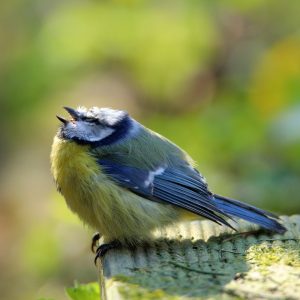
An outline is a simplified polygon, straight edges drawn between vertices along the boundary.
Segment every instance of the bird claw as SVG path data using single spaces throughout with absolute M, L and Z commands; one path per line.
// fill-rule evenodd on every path
M 103 244 L 99 246 L 98 247 L 96 251 L 96 255 L 94 261 L 94 262 L 96 266 L 97 259 L 101 259 L 105 255 L 108 250 L 120 247 L 121 245 L 119 241 L 112 241 L 112 242 L 104 244 Z
M 99 232 L 97 232 L 93 235 L 92 240 L 91 247 L 91 251 L 94 253 L 96 253 L 98 249 L 99 239 L 100 241 L 101 236 Z M 96 251 L 95 249 L 96 247 Z

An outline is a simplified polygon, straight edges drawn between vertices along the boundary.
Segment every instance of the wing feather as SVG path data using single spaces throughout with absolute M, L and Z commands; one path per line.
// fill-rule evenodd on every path
M 113 162 L 107 159 L 103 159 L 98 161 L 103 172 L 119 185 L 135 193 L 140 195 L 149 200 L 156 201 L 167 204 L 171 204 L 207 218 L 219 224 L 223 224 L 233 228 L 223 217 L 231 218 L 217 207 L 214 202 L 212 193 L 209 191 L 206 183 L 201 175 L 188 166 L 183 165 L 180 170 L 173 167 L 162 168 L 158 166 L 157 170 L 164 170 L 159 172 L 152 170 L 151 171 L 129 166 L 125 166 L 114 161 Z

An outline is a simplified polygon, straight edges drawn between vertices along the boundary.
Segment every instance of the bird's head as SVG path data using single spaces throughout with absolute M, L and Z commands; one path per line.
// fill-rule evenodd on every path
M 81 144 L 88 144 L 93 146 L 110 145 L 123 139 L 135 132 L 138 126 L 136 121 L 131 118 L 130 117 L 127 112 L 120 110 L 116 110 L 108 108 L 103 108 L 93 107 L 89 109 L 82 107 L 75 109 L 67 107 L 63 107 L 70 115 L 72 119 L 66 119 L 60 116 L 56 116 L 62 123 L 58 133 L 59 137 L 66 140 L 71 140 Z

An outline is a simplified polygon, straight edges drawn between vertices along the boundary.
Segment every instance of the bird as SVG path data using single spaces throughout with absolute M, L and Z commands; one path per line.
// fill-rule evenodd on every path
M 96 258 L 102 257 L 108 250 L 121 245 L 136 246 L 153 238 L 152 234 L 154 230 L 181 220 L 192 220 L 203 217 L 221 225 L 235 229 L 233 225 L 229 223 L 230 219 L 240 218 L 260 226 L 265 229 L 279 234 L 284 233 L 286 229 L 275 214 L 237 200 L 215 194 L 210 190 L 204 177 L 197 169 L 194 161 L 187 153 L 174 143 L 163 136 L 147 128 L 130 116 L 126 111 L 115 109 L 94 107 L 88 108 L 81 106 L 77 108 L 64 107 L 71 118 L 56 117 L 61 123 L 53 141 L 50 158 L 51 162 L 51 170 L 58 190 L 63 196 L 68 206 L 83 222 L 100 232 L 93 237 L 92 248 L 100 237 L 103 237 L 103 244 L 97 247 Z

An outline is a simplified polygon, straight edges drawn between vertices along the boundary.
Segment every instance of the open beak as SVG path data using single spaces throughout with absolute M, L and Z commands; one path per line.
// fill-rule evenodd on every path
M 69 107 L 63 107 L 70 115 L 75 121 L 79 119 L 80 117 L 77 111 L 77 110 L 74 109 Z
M 65 126 L 69 121 L 57 115 L 56 114 L 57 119 L 63 123 Z
M 63 107 L 70 115 L 72 118 L 71 122 L 72 120 L 73 122 L 79 119 L 80 117 L 77 111 L 77 110 L 74 109 L 69 107 Z M 62 117 L 57 115 L 58 116 L 56 116 L 59 121 L 60 121 L 65 125 L 70 122 L 70 121 Z

